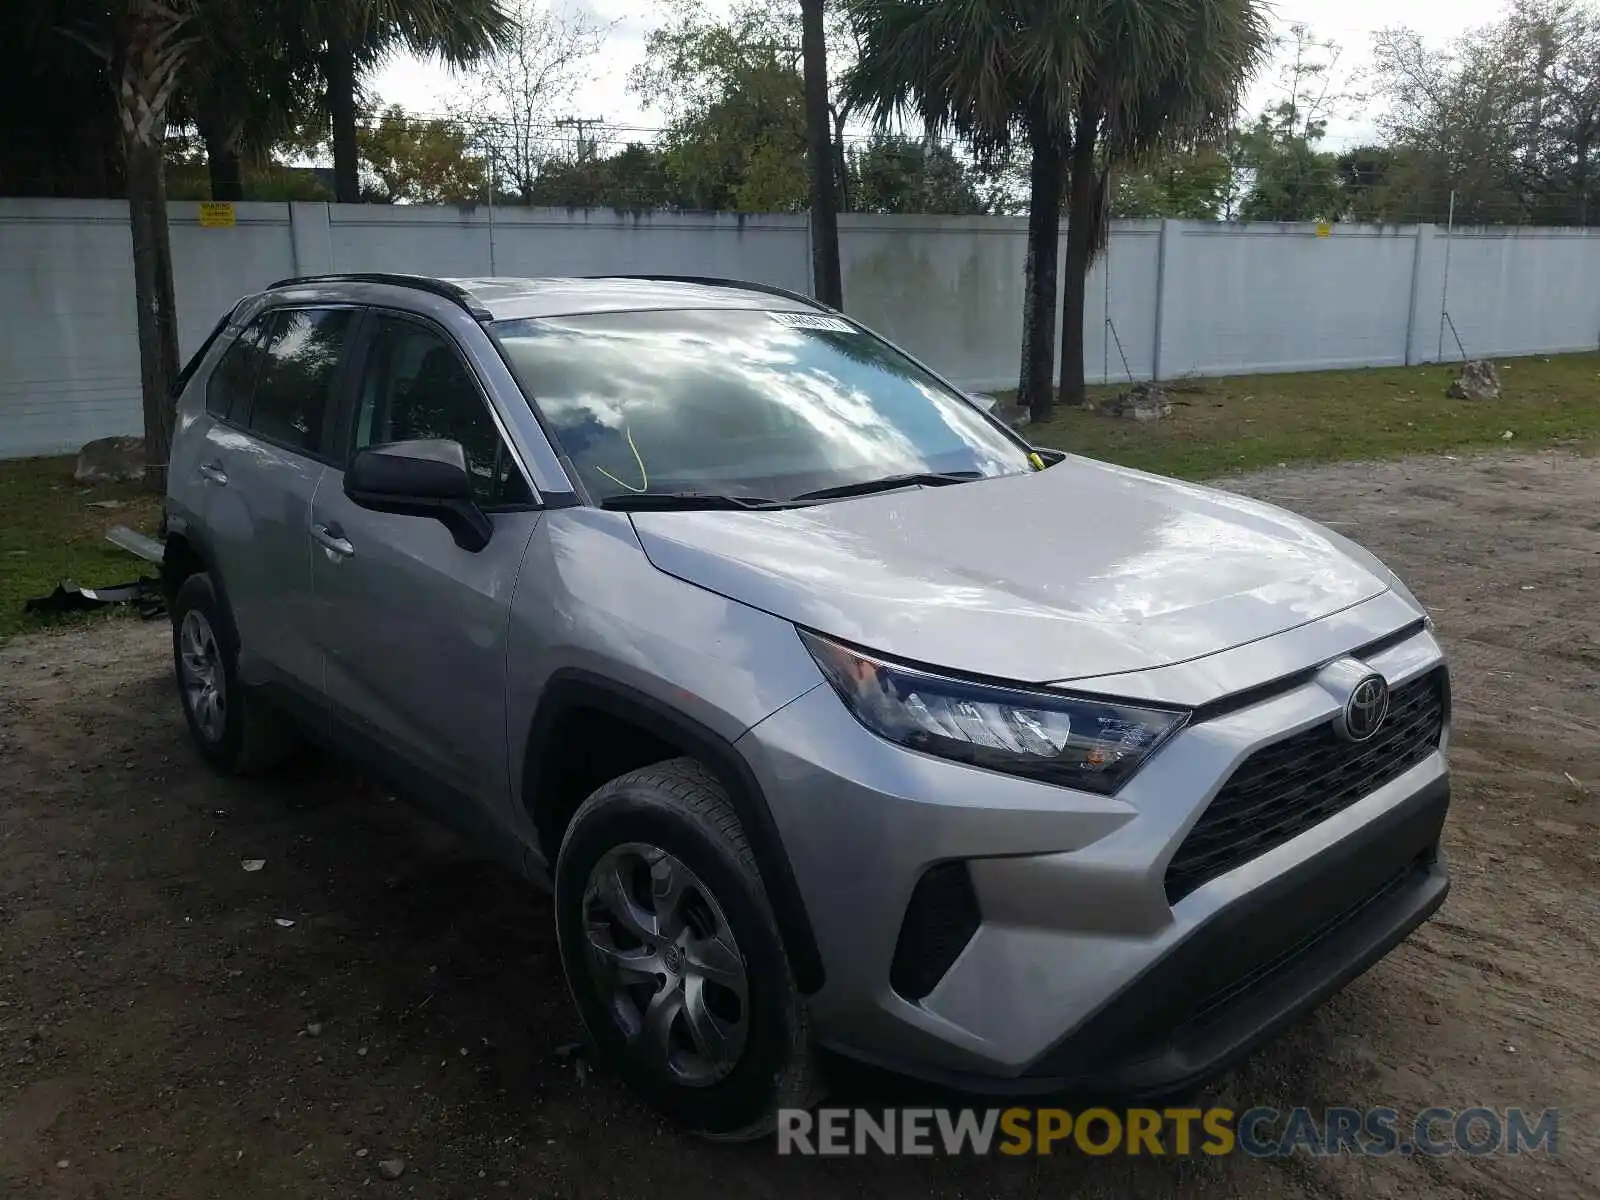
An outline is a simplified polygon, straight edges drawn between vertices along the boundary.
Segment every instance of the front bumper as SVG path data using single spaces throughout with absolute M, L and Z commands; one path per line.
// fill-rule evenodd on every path
M 1116 798 L 1097 797 L 983 771 L 901 750 L 864 731 L 825 686 L 809 693 L 749 732 L 739 745 L 766 793 L 816 931 L 827 979 L 810 1003 L 822 1044 L 848 1055 L 973 1093 L 1015 1094 L 1093 1091 L 1135 1096 L 1169 1095 L 1204 1083 L 1372 964 L 1438 908 L 1449 886 L 1437 851 L 1450 793 L 1443 749 L 1342 811 L 1169 904 L 1163 888 L 1164 869 L 1201 813 L 1238 766 L 1258 749 L 1333 718 L 1332 699 L 1308 682 L 1183 730 Z M 890 966 L 911 892 L 929 866 L 954 859 L 968 863 L 982 922 L 933 991 L 913 1003 L 890 987 Z M 1420 633 L 1368 660 L 1396 686 L 1436 668 L 1442 658 L 1431 634 Z

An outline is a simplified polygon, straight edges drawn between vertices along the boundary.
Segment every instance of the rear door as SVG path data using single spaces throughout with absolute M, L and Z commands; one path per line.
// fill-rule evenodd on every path
M 319 708 L 323 689 L 321 653 L 316 645 L 312 598 L 310 523 L 311 504 L 329 462 L 338 390 L 361 311 L 353 306 L 270 309 L 256 317 L 227 351 L 209 380 L 207 398 L 209 426 L 194 462 L 206 496 L 200 521 L 240 639 L 239 672 L 245 685 L 284 685 Z
M 505 711 L 507 621 L 524 553 L 540 518 L 531 490 L 498 425 L 480 382 L 448 331 L 420 317 L 380 310 L 369 315 L 347 417 L 348 456 L 367 446 L 415 439 L 448 438 L 463 445 L 475 482 L 475 496 L 495 527 L 488 545 L 476 553 L 459 547 L 443 524 L 433 518 L 374 512 L 357 506 L 343 492 L 343 464 L 330 468 L 316 496 L 312 514 L 312 568 L 329 704 L 335 723 L 355 733 L 368 752 L 427 771 L 418 796 L 469 809 L 441 814 L 455 823 L 473 826 L 504 821 L 508 789 Z

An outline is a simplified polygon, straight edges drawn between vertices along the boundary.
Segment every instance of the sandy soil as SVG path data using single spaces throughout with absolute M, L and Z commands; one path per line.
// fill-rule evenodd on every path
M 233 784 L 209 775 L 189 749 L 170 681 L 165 627 L 123 622 L 18 640 L 0 649 L 0 1197 L 517 1196 L 1341 1196 L 1558 1197 L 1600 1194 L 1600 900 L 1600 461 L 1523 455 L 1274 472 L 1233 485 L 1332 523 L 1386 556 L 1433 609 L 1455 665 L 1456 799 L 1446 839 L 1456 887 L 1443 913 L 1382 964 L 1212 1090 L 1219 1104 L 1560 1107 L 1564 1114 L 1557 1157 L 1183 1162 L 1062 1157 L 1032 1161 L 778 1160 L 771 1145 L 716 1147 L 679 1134 L 637 1106 L 613 1079 L 569 1054 L 580 1032 L 559 976 L 548 903 L 335 764 L 314 759 L 276 780 Z M 404 1160 L 398 1180 L 383 1178 L 379 1162 Z

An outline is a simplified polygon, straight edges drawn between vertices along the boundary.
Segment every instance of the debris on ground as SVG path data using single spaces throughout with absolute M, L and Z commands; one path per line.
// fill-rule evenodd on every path
M 97 589 L 81 588 L 72 580 L 61 581 L 50 595 L 27 600 L 23 610 L 30 615 L 52 616 L 81 611 L 90 611 L 108 606 L 135 605 L 143 618 L 152 619 L 165 614 L 165 601 L 158 582 L 148 577 L 133 582 Z
M 92 440 L 81 448 L 74 468 L 74 480 L 80 484 L 90 484 L 143 481 L 146 465 L 143 437 L 123 436 Z
M 245 859 L 241 861 L 241 868 L 247 873 L 255 873 L 263 870 L 267 860 L 261 859 Z
M 1144 423 L 1155 422 L 1172 416 L 1173 406 L 1164 389 L 1157 383 L 1140 383 L 1112 398 L 1101 402 L 1095 409 L 1100 415 Z
M 155 539 L 122 525 L 117 525 L 106 532 L 105 540 L 116 546 L 158 566 L 164 562 L 165 553 L 163 545 Z
M 1465 400 L 1497 400 L 1501 394 L 1501 383 L 1495 365 L 1485 360 L 1474 360 L 1464 364 L 1459 376 L 1448 388 L 1447 395 L 1450 399 Z
M 380 1175 L 389 1180 L 398 1180 L 404 1173 L 406 1169 L 406 1164 L 404 1160 L 399 1158 L 380 1160 L 377 1164 L 377 1168 Z

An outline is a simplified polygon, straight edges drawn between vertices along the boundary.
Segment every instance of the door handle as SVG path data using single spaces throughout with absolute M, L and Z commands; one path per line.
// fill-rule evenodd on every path
M 225 487 L 228 482 L 228 477 L 219 460 L 200 465 L 198 469 L 201 475 L 212 482 Z
M 344 536 L 342 528 L 336 522 L 327 524 L 313 524 L 311 534 L 312 538 L 330 554 L 342 558 L 354 556 L 355 549 L 352 543 Z

